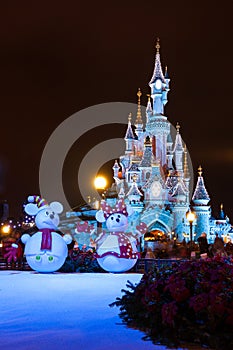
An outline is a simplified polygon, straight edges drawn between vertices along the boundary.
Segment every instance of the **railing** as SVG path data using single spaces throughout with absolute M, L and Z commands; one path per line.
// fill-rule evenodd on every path
M 136 264 L 129 272 L 143 273 L 148 272 L 151 268 L 155 266 L 160 267 L 163 265 L 172 265 L 172 263 L 176 262 L 178 263 L 183 261 L 186 259 L 174 259 L 176 258 L 170 259 L 154 259 L 156 258 L 150 259 L 146 259 L 140 258 L 142 259 L 138 259 Z M 25 256 L 21 261 L 15 262 L 7 263 L 6 259 L 0 257 L 0 270 L 13 270 L 30 271 L 31 269 L 29 265 L 28 265 Z
M 30 266 L 28 265 L 25 256 L 22 260 L 15 262 L 8 263 L 7 260 L 1 257 L 0 258 L 0 270 L 19 270 L 24 271 L 31 270 Z
M 152 267 L 157 266 L 158 268 L 164 265 L 168 266 L 173 264 L 174 263 L 179 263 L 186 260 L 187 259 L 173 258 L 169 259 L 151 258 L 152 259 L 140 258 L 142 259 L 138 259 L 136 264 L 131 271 L 133 272 L 142 273 L 146 272 L 147 273 Z

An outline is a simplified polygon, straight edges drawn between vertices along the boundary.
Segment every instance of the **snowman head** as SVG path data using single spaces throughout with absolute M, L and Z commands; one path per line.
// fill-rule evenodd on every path
M 106 201 L 102 201 L 101 204 L 101 210 L 100 210 L 96 213 L 96 217 L 97 221 L 101 222 L 105 222 L 106 220 L 106 225 L 109 231 L 112 232 L 122 232 L 126 231 L 128 224 L 128 217 L 132 212 L 131 208 L 127 208 L 122 198 L 121 200 L 118 200 L 115 206 L 111 207 Z
M 38 228 L 38 229 L 42 229 L 47 228 L 56 230 L 59 224 L 59 214 L 63 211 L 63 207 L 61 203 L 57 202 L 53 202 L 49 205 L 45 200 L 38 196 L 29 196 L 28 198 L 28 202 L 29 202 L 25 207 L 24 209 L 27 214 L 35 216 L 35 223 Z
M 128 225 L 128 221 L 127 216 L 120 213 L 114 213 L 109 216 L 106 221 L 106 225 L 109 231 L 112 232 L 122 232 L 126 231 Z

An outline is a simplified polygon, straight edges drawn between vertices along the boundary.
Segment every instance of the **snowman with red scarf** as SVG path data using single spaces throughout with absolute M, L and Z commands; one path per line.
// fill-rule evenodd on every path
M 130 270 L 136 263 L 139 256 L 136 245 L 136 240 L 148 230 L 146 224 L 141 222 L 137 227 L 137 232 L 134 234 L 126 232 L 128 225 L 128 216 L 134 212 L 131 208 L 127 208 L 123 199 L 119 199 L 114 207 L 112 207 L 105 201 L 101 201 L 101 209 L 96 214 L 97 221 L 102 223 L 106 221 L 106 226 L 109 232 L 109 234 L 103 231 L 95 240 L 97 246 L 96 253 L 97 260 L 100 266 L 105 270 L 109 272 L 118 273 L 124 272 Z
M 38 196 L 28 196 L 28 203 L 24 209 L 26 213 L 33 216 L 36 215 L 35 219 L 35 223 L 38 229 L 36 233 L 31 236 L 27 234 L 22 235 L 21 240 L 25 245 L 25 253 L 28 264 L 34 270 L 45 273 L 57 271 L 64 263 L 68 253 L 67 244 L 71 243 L 72 237 L 68 234 L 62 236 L 58 233 L 56 231 L 59 224 L 59 215 L 63 210 L 62 204 L 58 202 L 53 202 L 49 205 L 45 200 Z

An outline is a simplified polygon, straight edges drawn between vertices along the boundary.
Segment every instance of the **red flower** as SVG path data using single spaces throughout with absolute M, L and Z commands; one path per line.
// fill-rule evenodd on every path
M 208 294 L 206 293 L 201 293 L 201 294 L 191 297 L 190 299 L 189 306 L 193 308 L 195 312 L 198 312 L 204 309 L 208 306 L 209 300 Z
M 230 313 L 226 319 L 226 324 L 231 325 L 229 326 L 233 326 L 233 313 L 231 309 L 230 312 Z
M 226 310 L 226 297 L 225 299 L 224 295 L 215 294 L 211 293 L 210 297 L 211 305 L 211 312 L 217 315 L 223 315 Z
M 162 309 L 162 319 L 163 323 L 170 325 L 174 325 L 174 317 L 176 316 L 177 312 L 178 309 L 175 301 L 169 303 L 163 304 Z
M 171 295 L 175 301 L 180 302 L 185 300 L 190 296 L 190 292 L 188 288 L 185 285 L 185 281 L 183 280 L 177 280 L 172 283 L 168 284 L 165 289 L 166 291 L 167 289 L 170 291 Z

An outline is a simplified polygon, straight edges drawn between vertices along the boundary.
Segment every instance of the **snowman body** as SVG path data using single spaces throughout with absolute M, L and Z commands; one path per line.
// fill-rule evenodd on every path
M 32 236 L 27 240 L 25 247 L 25 253 L 27 262 L 32 269 L 41 272 L 47 273 L 57 271 L 64 263 L 68 253 L 67 245 L 62 236 L 55 232 L 51 232 L 51 236 L 52 242 L 51 249 L 41 249 L 42 236 L 42 232 L 38 231 Z
M 69 234 L 62 236 L 56 232 L 59 222 L 59 214 L 63 211 L 63 206 L 58 202 L 53 202 L 48 205 L 47 203 L 40 207 L 36 204 L 30 203 L 25 206 L 26 213 L 30 215 L 36 215 L 35 219 L 35 223 L 38 229 L 36 233 L 31 236 L 27 234 L 25 234 L 20 238 L 25 245 L 25 254 L 27 262 L 32 269 L 43 273 L 47 273 L 56 271 L 63 265 L 68 254 L 67 244 L 71 243 L 72 238 Z M 32 202 L 36 199 L 41 202 L 45 201 L 37 196 L 31 196 L 27 199 Z
M 125 231 L 128 225 L 128 221 L 127 216 L 123 214 L 118 212 L 119 213 L 113 213 L 107 218 L 106 223 L 110 235 L 104 234 L 100 235 L 96 240 L 97 246 L 97 260 L 100 266 L 105 270 L 109 272 L 116 273 L 120 273 L 125 272 L 131 269 L 137 262 L 138 256 L 135 239 L 129 236 Z

